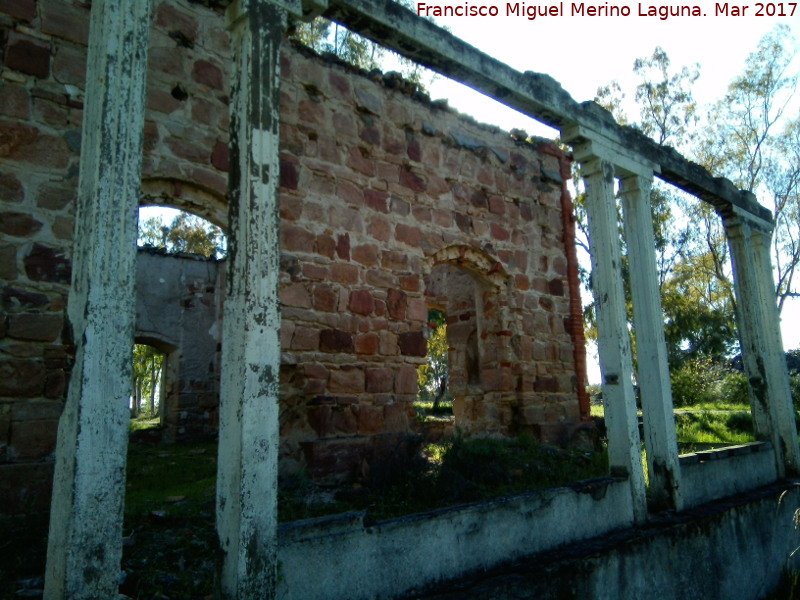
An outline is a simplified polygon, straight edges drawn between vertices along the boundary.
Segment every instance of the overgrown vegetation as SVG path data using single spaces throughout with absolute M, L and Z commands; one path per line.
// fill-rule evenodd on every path
M 510 439 L 476 438 L 468 439 L 458 435 L 442 444 L 430 444 L 418 451 L 411 446 L 407 452 L 394 453 L 392 460 L 372 469 L 369 479 L 354 487 L 325 495 L 301 478 L 294 479 L 289 486 L 282 486 L 281 520 L 304 518 L 346 510 L 367 510 L 371 518 L 380 519 L 446 506 L 550 487 L 605 475 L 608 470 L 606 452 L 583 453 L 545 446 L 526 436 Z

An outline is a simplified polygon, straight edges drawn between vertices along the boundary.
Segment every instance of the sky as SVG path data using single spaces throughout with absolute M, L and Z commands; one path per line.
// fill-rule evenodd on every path
M 506 2 L 447 2 L 432 0 L 429 4 L 439 6 L 478 6 L 497 7 L 500 16 L 434 18 L 437 24 L 448 27 L 454 35 L 520 71 L 534 71 L 549 74 L 577 101 L 593 100 L 597 88 L 617 79 L 629 98 L 633 96 L 636 80 L 632 70 L 635 58 L 650 56 L 657 45 L 665 49 L 675 70 L 684 65 L 699 64 L 700 76 L 692 92 L 700 105 L 709 104 L 724 95 L 728 82 L 742 70 L 746 57 L 756 49 L 759 40 L 780 23 L 788 25 L 796 39 L 800 41 L 800 3 L 796 6 L 793 17 L 791 3 L 766 3 L 764 11 L 784 9 L 786 17 L 755 16 L 758 4 L 745 5 L 744 16 L 714 16 L 716 1 L 700 0 L 697 5 L 707 16 L 660 18 L 638 16 L 638 2 L 627 2 L 614 5 L 630 7 L 631 17 L 591 17 L 570 15 L 571 2 L 563 2 L 563 16 L 544 16 L 531 20 L 516 16 L 506 16 Z M 428 87 L 432 98 L 448 98 L 451 106 L 482 121 L 510 130 L 515 127 L 524 129 L 530 134 L 552 137 L 555 132 L 463 86 L 440 77 Z M 785 349 L 800 348 L 800 301 L 788 302 L 783 312 L 782 331 Z M 536 6 L 561 6 L 560 2 L 545 0 Z M 794 71 L 800 71 L 800 56 L 794 62 Z M 596 367 L 589 380 L 600 379 Z M 612 6 L 604 0 L 594 6 Z M 641 2 L 644 12 L 651 3 Z

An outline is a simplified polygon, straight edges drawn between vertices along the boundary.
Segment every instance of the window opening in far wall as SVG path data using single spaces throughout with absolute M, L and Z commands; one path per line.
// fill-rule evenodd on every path
M 154 347 L 146 344 L 134 344 L 132 356 L 133 370 L 133 388 L 131 392 L 130 404 L 132 424 L 132 429 L 150 429 L 160 426 L 160 417 L 162 402 L 164 371 L 166 355 Z
M 452 415 L 453 397 L 449 390 L 448 380 L 449 372 L 449 347 L 447 333 L 447 316 L 444 310 L 432 309 L 428 313 L 428 321 L 426 327 L 427 335 L 427 353 L 425 362 L 418 369 L 419 390 L 417 401 L 417 408 L 426 414 L 437 415 Z

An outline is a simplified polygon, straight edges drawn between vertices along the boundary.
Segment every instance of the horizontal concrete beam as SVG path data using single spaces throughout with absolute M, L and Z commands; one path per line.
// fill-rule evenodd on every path
M 578 103 L 550 76 L 529 71 L 522 73 L 482 52 L 429 21 L 390 0 L 329 0 L 329 6 L 324 15 L 356 32 L 433 70 L 462 83 L 548 125 L 563 131 L 579 126 L 584 132 L 589 131 L 624 151 L 626 155 L 634 154 L 660 166 L 660 178 L 706 201 L 722 213 L 734 206 L 769 224 L 772 220 L 771 213 L 757 202 L 752 194 L 739 190 L 727 179 L 714 177 L 701 166 L 686 159 L 671 147 L 661 146 L 635 129 L 618 125 L 609 112 L 593 102 Z M 568 140 L 570 144 L 588 141 L 581 136 Z

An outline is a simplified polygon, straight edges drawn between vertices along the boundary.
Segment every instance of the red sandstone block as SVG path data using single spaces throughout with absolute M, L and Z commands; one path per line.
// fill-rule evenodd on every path
M 360 334 L 355 337 L 355 351 L 357 354 L 368 355 L 374 355 L 378 352 L 379 342 L 379 338 L 377 334 L 373 333 L 363 333 L 365 334 Z
M 364 393 L 365 387 L 365 375 L 363 369 L 353 366 L 344 366 L 335 370 L 331 370 L 328 385 L 329 391 L 333 393 L 354 394 Z
M 302 215 L 303 204 L 301 199 L 294 196 L 291 196 L 285 193 L 280 193 L 280 214 L 281 218 L 290 221 L 297 221 Z
M 407 297 L 404 292 L 394 288 L 388 290 L 386 303 L 389 316 L 391 319 L 400 320 L 405 320 L 406 316 L 407 302 Z
M 16 119 L 28 119 L 30 115 L 30 98 L 28 92 L 23 86 L 3 81 L 0 85 L 0 114 Z M 7 176 L 0 176 L 0 186 L 2 186 L 2 178 Z
M 373 238 L 376 240 L 385 242 L 390 240 L 391 236 L 391 226 L 388 220 L 377 216 L 372 216 L 369 221 L 368 230 Z
M 285 350 L 290 348 L 291 342 L 292 337 L 294 332 L 295 326 L 294 322 L 290 321 L 286 319 L 282 319 L 280 327 L 280 334 L 281 348 Z
M 333 258 L 336 251 L 336 241 L 329 235 L 323 234 L 318 236 L 317 236 L 313 246 L 316 253 L 327 258 Z
M 407 320 L 414 321 L 423 322 L 427 321 L 428 309 L 427 302 L 421 298 L 412 298 L 408 300 L 407 315 Z
M 401 289 L 405 291 L 415 292 L 420 290 L 420 277 L 415 275 L 410 275 L 408 276 L 401 276 L 399 279 Z
M 28 254 L 23 260 L 27 277 L 32 280 L 41 281 L 69 284 L 71 279 L 71 262 L 61 251 L 36 243 L 35 243 Z
M 405 168 L 399 170 L 399 184 L 416 192 L 422 192 L 426 190 L 427 186 L 424 179 L 419 175 L 410 171 L 409 169 Z
M 311 302 L 307 285 L 304 283 L 295 283 L 281 288 L 280 295 L 281 303 L 285 306 L 300 308 L 311 308 Z
M 366 391 L 372 393 L 385 393 L 393 391 L 394 377 L 392 369 L 386 368 L 376 368 L 374 369 L 367 369 L 366 374 Z
M 331 91 L 335 92 L 332 97 L 335 99 L 343 100 L 347 102 L 351 102 L 351 89 L 350 80 L 341 73 L 332 69 L 328 76 L 329 83 L 331 84 Z
M 42 228 L 43 224 L 26 213 L 10 212 L 2 212 L 0 215 L 0 233 L 17 237 L 28 237 L 37 232 Z
M 367 266 L 375 266 L 378 262 L 378 256 L 379 252 L 376 246 L 372 245 L 360 245 L 354 247 L 352 250 L 352 259 L 355 261 Z
M 316 236 L 307 230 L 297 226 L 286 224 L 282 224 L 281 229 L 281 244 L 283 249 L 289 251 L 309 251 L 313 246 Z
M 308 420 L 309 424 L 319 437 L 327 437 L 333 432 L 332 415 L 332 407 L 328 405 L 316 405 L 308 408 Z
M 212 150 L 210 157 L 210 164 L 222 172 L 228 172 L 229 166 L 229 154 L 228 143 L 217 141 Z M 284 165 L 282 161 L 280 165 Z M 283 184 L 283 177 L 282 179 L 282 186 Z M 295 183 L 295 189 L 296 187 L 296 181 Z
M 430 223 L 432 220 L 432 216 L 430 208 L 422 206 L 414 206 L 412 210 L 412 214 L 414 219 L 419 222 Z
M 354 353 L 354 348 L 353 337 L 351 333 L 337 329 L 325 329 L 320 332 L 320 349 L 322 352 L 335 353 Z
M 421 331 L 410 331 L 399 334 L 398 339 L 398 344 L 401 354 L 408 356 L 417 356 L 424 357 L 427 352 L 427 342 L 424 338 Z
M 198 24 L 195 18 L 171 4 L 167 2 L 163 2 L 155 9 L 155 19 L 156 25 L 169 32 L 180 32 L 188 42 L 192 42 L 196 39 L 198 31 Z
M 209 61 L 205 60 L 197 60 L 194 64 L 192 70 L 192 79 L 199 84 L 218 90 L 224 90 L 224 80 L 223 73 L 220 67 Z
M 395 236 L 398 242 L 404 243 L 413 246 L 419 245 L 421 238 L 421 233 L 418 228 L 402 224 L 398 224 L 395 228 Z
M 49 399 L 61 399 L 64 397 L 66 390 L 66 378 L 65 371 L 62 369 L 49 370 L 45 379 L 44 396 Z
M 314 280 L 319 281 L 329 279 L 329 272 L 328 268 L 323 266 L 309 263 L 305 263 L 302 267 L 303 276 L 309 280 Z
M 19 20 L 30 21 L 34 19 L 36 15 L 36 4 L 35 0 L 3 0 L 0 3 L 0 12 L 3 12 Z
M 49 342 L 57 340 L 60 336 L 63 326 L 63 316 L 59 314 L 22 313 L 10 315 L 8 319 L 8 333 L 9 337 L 20 340 L 31 341 L 44 341 Z
M 417 139 L 413 139 L 409 141 L 406 149 L 407 155 L 410 159 L 416 162 L 422 162 L 422 151 L 420 143 Z
M 565 291 L 564 284 L 562 279 L 554 279 L 549 282 L 548 287 L 549 293 L 555 296 L 564 296 Z
M 193 168 L 190 179 L 197 183 L 217 192 L 223 197 L 227 192 L 227 177 L 221 175 L 208 169 L 200 168 Z
M 336 251 L 339 258 L 343 260 L 350 260 L 350 239 L 349 232 L 341 235 L 337 236 Z
M 306 327 L 298 326 L 296 329 L 292 338 L 291 347 L 292 350 L 311 350 L 316 351 L 319 347 L 320 330 Z
M 351 292 L 349 302 L 349 310 L 357 314 L 366 315 L 372 314 L 374 307 L 374 301 L 372 295 L 369 290 L 356 290 Z
M 493 223 L 491 226 L 491 234 L 493 238 L 499 241 L 505 241 L 510 239 L 510 235 L 508 230 L 501 226 L 497 224 Z
M 314 286 L 313 297 L 313 308 L 316 310 L 326 312 L 334 312 L 337 310 L 338 300 L 338 294 L 336 289 L 327 284 Z
M 385 356 L 393 356 L 398 354 L 399 350 L 397 336 L 395 333 L 388 331 L 379 331 L 379 353 Z
M 348 154 L 346 165 L 356 171 L 372 178 L 375 174 L 375 165 L 373 160 L 369 156 L 368 152 L 357 147 L 352 147 Z
M 335 431 L 346 434 L 356 434 L 358 427 L 356 417 L 350 407 L 344 406 L 337 406 L 333 408 L 332 417 L 332 425 Z
M 346 284 L 357 284 L 359 277 L 359 268 L 354 265 L 338 263 L 331 264 L 331 278 L 334 282 Z
M 371 435 L 383 432 L 383 407 L 361 404 L 355 407 L 357 410 L 357 417 L 358 431 L 363 435 Z
M 40 362 L 32 360 L 10 359 L 12 360 L 0 360 L 0 394 L 13 397 L 34 397 L 40 394 L 44 386 L 45 370 L 44 365 Z
M 11 455 L 20 460 L 45 458 L 51 455 L 55 449 L 56 437 L 58 426 L 58 419 L 51 420 L 17 421 L 12 422 L 12 431 L 9 446 L 9 451 Z
M 42 32 L 78 43 L 84 46 L 88 44 L 89 25 L 90 19 L 89 6 L 79 6 L 59 0 L 39 0 L 39 5 L 41 20 L 41 28 Z
M 387 193 L 370 189 L 365 189 L 363 193 L 366 206 L 371 209 L 384 213 L 389 213 L 388 201 L 389 197 Z
M 7 281 L 17 280 L 16 247 L 10 244 L 2 244 L 0 247 L 0 279 Z

